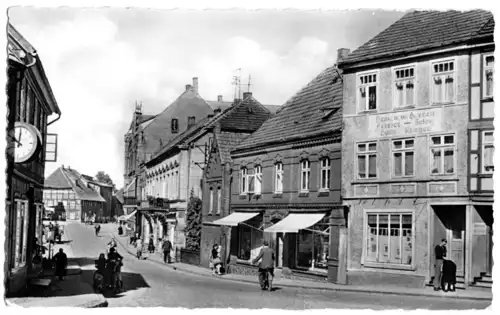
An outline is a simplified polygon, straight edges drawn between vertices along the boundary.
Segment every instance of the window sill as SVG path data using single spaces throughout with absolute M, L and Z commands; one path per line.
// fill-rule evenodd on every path
M 374 181 L 378 180 L 378 177 L 374 177 L 370 178 L 357 178 L 356 181 Z
M 480 178 L 492 178 L 492 177 L 494 173 L 492 172 L 490 173 L 479 173 L 476 175 Z
M 449 105 L 453 105 L 457 103 L 453 101 L 449 102 L 433 102 L 432 101 L 431 106 L 436 106 Z
M 317 196 L 320 197 L 325 197 L 330 195 L 329 191 L 319 191 Z
M 252 197 L 252 199 L 257 199 L 261 198 L 261 193 L 255 193 Z
M 458 175 L 455 173 L 445 173 L 447 174 L 439 173 L 431 173 L 430 176 L 441 177 L 445 177 L 447 176 L 452 177 Z
M 402 265 L 386 263 L 379 263 L 365 262 L 362 267 L 381 269 L 400 270 L 414 271 L 416 270 L 414 266 L 408 265 Z
M 273 196 L 273 198 L 282 198 L 283 196 L 283 194 L 281 193 L 274 193 Z
M 403 106 L 395 106 L 393 110 L 397 112 L 398 111 L 405 111 L 411 109 L 415 109 L 416 107 L 416 105 L 407 105 Z
M 309 192 L 307 191 L 302 191 L 301 193 L 300 191 L 298 196 L 301 197 L 309 197 Z
M 240 194 L 239 197 L 240 200 L 243 200 L 247 198 L 247 194 Z
M 368 114 L 377 113 L 377 109 L 372 109 L 374 110 L 368 110 L 360 111 L 356 114 Z
M 488 102 L 492 101 L 490 102 L 494 101 L 494 97 L 492 96 L 484 96 L 486 97 L 482 97 L 481 100 L 483 102 Z

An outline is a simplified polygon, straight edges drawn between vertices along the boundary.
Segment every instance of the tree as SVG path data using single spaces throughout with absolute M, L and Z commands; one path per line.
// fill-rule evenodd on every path
M 190 250 L 199 250 L 201 241 L 202 219 L 202 200 L 198 197 L 194 195 L 194 191 L 192 188 L 190 195 L 189 204 L 188 202 L 186 217 L 186 226 L 184 230 L 186 237 L 186 248 Z
M 111 178 L 108 174 L 103 171 L 99 171 L 96 175 L 95 178 L 100 182 L 102 182 L 113 186 L 113 192 L 116 192 L 116 188 L 114 183 L 113 182 Z

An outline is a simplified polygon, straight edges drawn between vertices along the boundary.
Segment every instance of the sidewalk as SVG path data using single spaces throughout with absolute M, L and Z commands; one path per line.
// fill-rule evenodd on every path
M 339 285 L 333 283 L 302 280 L 294 280 L 283 278 L 276 278 L 273 282 L 273 286 L 280 287 L 302 288 L 303 289 L 354 292 L 384 294 L 433 297 L 442 298 L 470 299 L 472 300 L 483 300 L 492 301 L 492 292 L 472 289 L 463 290 L 459 290 L 452 292 L 433 291 L 433 288 L 409 288 L 398 286 Z M 160 253 L 156 253 L 148 256 L 147 260 L 152 261 L 175 270 L 207 277 L 214 277 L 209 269 L 193 265 L 181 263 L 177 263 L 165 264 Z M 222 280 L 233 281 L 257 284 L 257 280 L 255 277 L 236 274 L 227 274 L 216 278 Z M 115 232 L 113 232 L 114 237 L 123 248 L 130 254 L 135 256 L 136 250 L 128 241 L 128 237 L 120 236 Z
M 37 290 L 33 290 L 24 297 L 5 299 L 9 305 L 15 305 L 23 307 L 76 307 L 87 308 L 106 307 L 108 303 L 104 297 L 100 294 L 95 293 L 91 285 L 81 280 L 81 266 L 73 259 L 74 255 L 70 243 L 64 244 L 55 244 L 54 254 L 62 247 L 68 258 L 68 272 L 63 281 L 59 281 L 54 275 L 54 269 L 44 271 L 41 277 L 52 279 L 52 283 L 47 290 L 46 296 L 40 297 Z M 64 240 L 68 240 L 69 236 L 64 233 Z

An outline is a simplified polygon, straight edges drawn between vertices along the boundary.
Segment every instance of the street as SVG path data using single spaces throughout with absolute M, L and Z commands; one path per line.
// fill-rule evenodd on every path
M 110 307 L 154 307 L 217 308 L 241 308 L 312 309 L 335 308 L 374 309 L 416 309 L 420 308 L 441 310 L 450 309 L 483 309 L 489 306 L 491 302 L 440 298 L 356 293 L 298 289 L 283 287 L 273 292 L 261 291 L 256 280 L 255 285 L 190 274 L 172 269 L 147 260 L 138 260 L 119 246 L 118 251 L 124 258 L 124 265 L 122 272 L 125 292 L 117 296 L 106 296 Z M 102 225 L 100 237 L 95 236 L 93 227 L 75 223 L 71 223 L 66 226 L 66 236 L 71 242 L 74 255 L 82 267 L 82 280 L 91 284 L 94 268 L 93 264 L 99 253 L 104 252 L 106 245 L 111 240 L 111 229 L 117 228 L 115 224 Z

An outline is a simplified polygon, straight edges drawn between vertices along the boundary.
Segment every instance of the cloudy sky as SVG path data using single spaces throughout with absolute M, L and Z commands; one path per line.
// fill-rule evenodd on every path
M 89 175 L 94 175 L 101 170 L 109 173 L 119 188 L 123 183 L 124 135 L 131 120 L 134 101 L 143 101 L 143 113 L 158 113 L 175 100 L 194 76 L 199 77 L 199 95 L 208 100 L 215 100 L 220 93 L 227 101 L 233 98 L 232 78 L 241 67 L 242 82 L 251 74 L 253 86 L 251 90 L 259 101 L 266 104 L 282 104 L 323 69 L 336 62 L 336 49 L 343 47 L 355 49 L 402 16 L 403 12 L 363 11 L 246 11 L 228 10 L 208 11 L 128 9 L 55 9 L 13 8 L 8 11 L 9 20 L 38 51 L 62 113 L 62 118 L 48 129 L 59 134 L 59 154 L 57 163 L 47 163 L 46 177 L 62 163 Z

